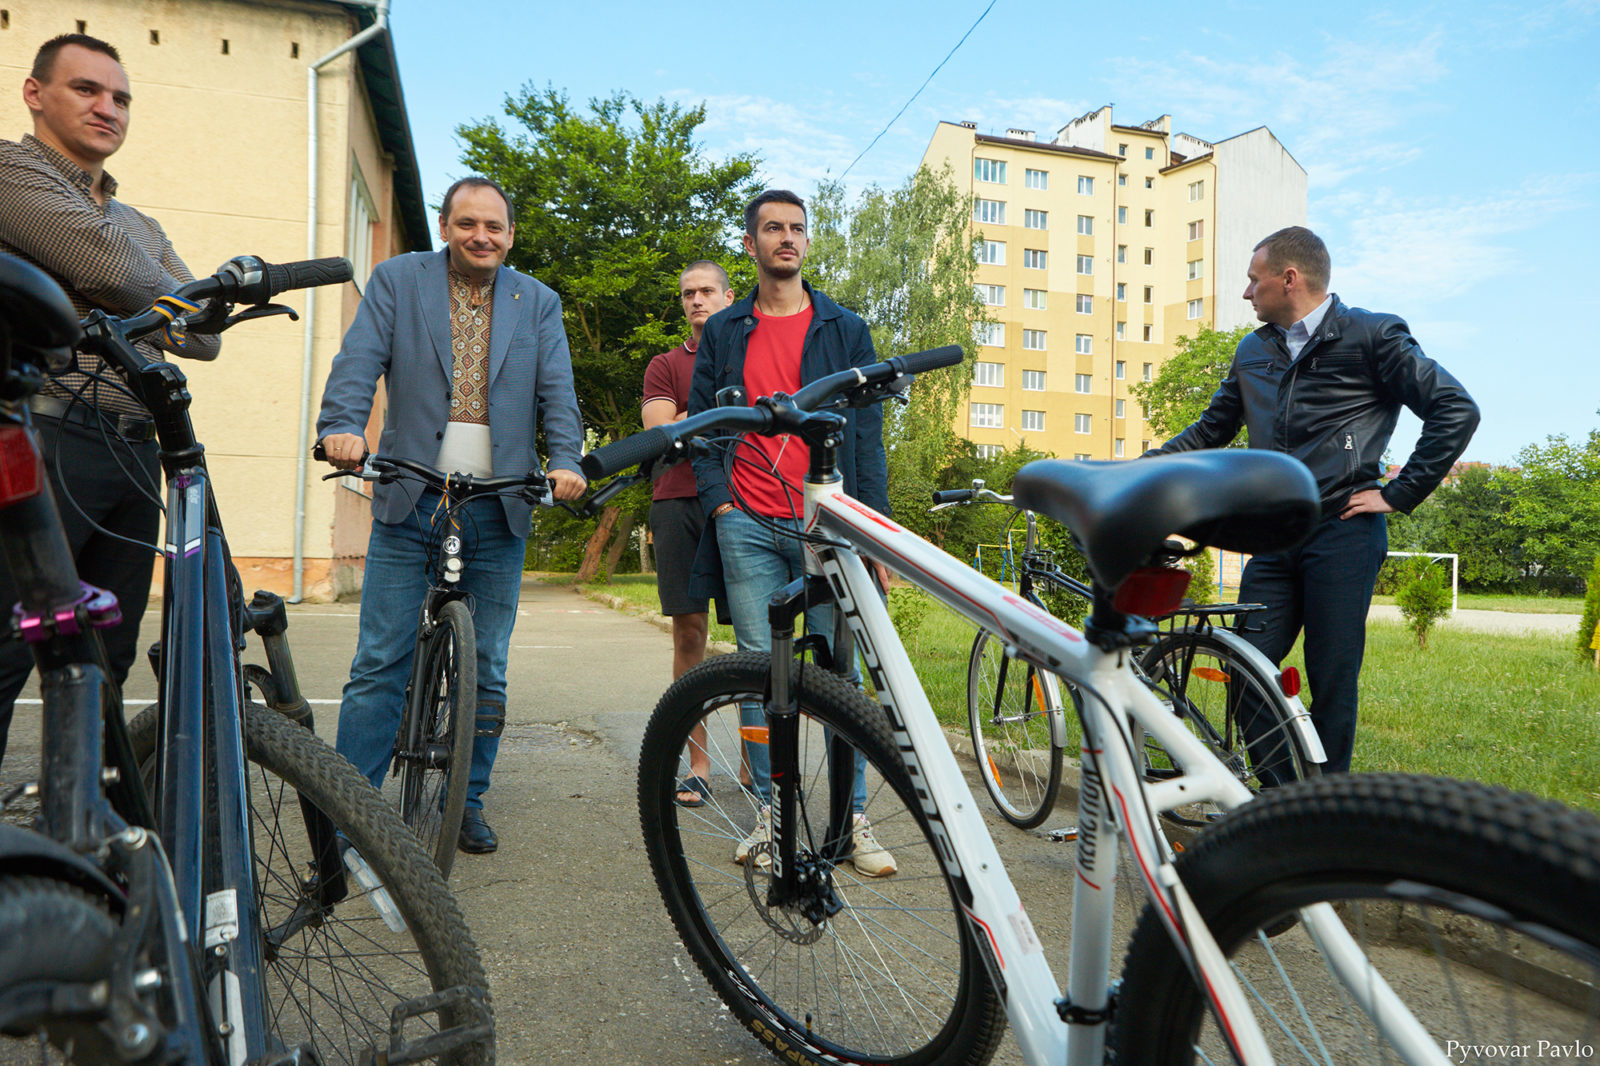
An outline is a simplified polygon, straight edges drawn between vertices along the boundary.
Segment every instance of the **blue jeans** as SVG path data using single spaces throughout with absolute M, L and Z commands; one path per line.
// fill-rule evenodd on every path
M 373 520 L 362 590 L 358 646 L 343 693 L 335 748 L 377 787 L 389 769 L 402 714 L 404 694 L 413 661 L 419 614 L 428 587 L 429 545 L 439 538 L 434 523 L 445 521 L 437 493 L 427 491 L 404 521 L 394 525 Z M 525 541 L 511 533 L 499 498 L 475 499 L 458 512 L 465 567 L 460 584 L 473 617 L 477 650 L 477 696 L 480 718 L 505 707 L 507 655 L 519 598 Z M 481 809 L 500 738 L 479 736 L 475 739 L 466 806 Z
M 780 535 L 765 528 L 744 512 L 736 509 L 716 518 L 714 525 L 723 562 L 729 609 L 740 651 L 771 651 L 771 630 L 767 607 L 772 595 L 805 573 L 803 545 L 793 537 Z M 764 804 L 771 801 L 769 746 L 746 742 L 744 746 L 754 787 Z M 824 634 L 831 642 L 834 624 L 834 607 L 831 603 L 809 608 L 805 613 L 806 632 Z M 864 812 L 866 802 L 865 759 L 858 751 L 855 757 L 854 807 L 857 813 Z M 767 724 L 764 705 L 752 702 L 741 705 L 741 725 L 763 727 Z M 786 530 L 798 530 L 801 523 L 788 518 L 769 520 Z M 847 678 L 858 685 L 861 678 L 851 649 L 852 668 Z

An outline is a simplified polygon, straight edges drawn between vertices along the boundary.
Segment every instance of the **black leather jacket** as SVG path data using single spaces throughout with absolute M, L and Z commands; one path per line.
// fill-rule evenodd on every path
M 1153 454 L 1228 446 L 1242 425 L 1249 429 L 1249 446 L 1286 452 L 1305 463 L 1318 481 L 1324 517 L 1339 514 L 1354 491 L 1378 487 L 1385 452 L 1403 403 L 1425 423 L 1414 450 L 1396 477 L 1380 488 L 1386 501 L 1399 512 L 1409 512 L 1433 491 L 1463 452 L 1481 418 L 1477 407 L 1460 382 L 1422 352 L 1402 318 L 1345 306 L 1336 296 L 1316 331 L 1293 363 L 1281 331 L 1268 323 L 1242 339 L 1228 373 L 1201 418 Z

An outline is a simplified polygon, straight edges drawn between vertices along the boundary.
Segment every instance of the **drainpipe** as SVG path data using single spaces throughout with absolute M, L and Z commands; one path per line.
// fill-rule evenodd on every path
M 293 544 L 293 590 L 289 603 L 299 603 L 303 600 L 305 557 L 306 485 L 309 472 L 309 451 L 306 446 L 310 430 L 315 309 L 317 288 L 305 289 L 305 310 L 296 472 L 294 537 Z M 308 173 L 306 259 L 317 259 L 318 191 L 318 78 L 321 68 L 387 31 L 390 0 L 375 0 L 376 22 L 307 67 L 308 128 L 307 143 Z

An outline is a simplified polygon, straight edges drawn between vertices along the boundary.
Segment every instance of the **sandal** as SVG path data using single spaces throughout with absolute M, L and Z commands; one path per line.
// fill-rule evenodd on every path
M 687 808 L 697 808 L 703 806 L 712 794 L 711 784 L 705 779 L 698 776 L 692 776 L 679 781 L 675 796 L 675 803 L 679 806 Z M 693 794 L 694 799 L 685 799 L 684 794 Z

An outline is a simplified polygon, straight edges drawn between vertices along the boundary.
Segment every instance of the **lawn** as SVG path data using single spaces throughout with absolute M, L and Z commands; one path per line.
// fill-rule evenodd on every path
M 1353 768 L 1359 771 L 1408 771 L 1477 779 L 1550 797 L 1600 811 L 1600 672 L 1575 660 L 1566 636 L 1502 636 L 1451 629 L 1435 630 L 1426 651 L 1418 650 L 1411 635 L 1398 623 L 1372 622 L 1361 680 L 1361 713 Z M 949 727 L 966 730 L 966 668 L 975 629 L 964 620 L 931 601 L 916 632 L 908 635 L 908 647 L 935 711 Z M 627 575 L 592 589 L 620 597 L 636 610 L 657 609 L 654 581 L 651 576 Z M 733 642 L 730 628 L 713 626 L 713 639 Z M 1298 646 L 1289 661 L 1304 668 Z

